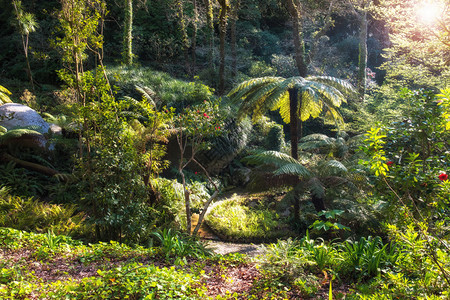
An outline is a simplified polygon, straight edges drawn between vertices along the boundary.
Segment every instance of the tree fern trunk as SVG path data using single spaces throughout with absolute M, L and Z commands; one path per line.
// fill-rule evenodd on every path
M 317 212 L 324 211 L 322 210 L 326 210 L 326 208 L 325 204 L 324 199 L 313 194 L 311 199 L 314 206 Z
M 290 108 L 290 124 L 291 146 L 291 155 L 294 159 L 298 159 L 298 118 L 299 120 L 298 111 L 298 100 L 297 102 L 298 94 L 298 89 L 296 88 L 291 88 L 293 89 L 289 89 L 289 96 L 290 102 L 289 100 Z

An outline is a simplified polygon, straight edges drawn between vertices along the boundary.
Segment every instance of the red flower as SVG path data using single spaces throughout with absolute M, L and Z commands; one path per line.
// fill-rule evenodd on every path
M 207 117 L 207 113 L 202 114 L 206 117 Z
M 395 163 L 392 161 L 388 161 L 387 164 L 389 166 L 391 166 Z
M 221 129 L 219 125 L 218 129 L 220 130 Z
M 448 175 L 444 173 L 440 174 L 438 177 L 441 181 L 445 181 L 448 180 Z
M 197 174 L 197 172 L 194 173 Z
M 206 115 L 206 118 L 208 118 L 210 117 Z

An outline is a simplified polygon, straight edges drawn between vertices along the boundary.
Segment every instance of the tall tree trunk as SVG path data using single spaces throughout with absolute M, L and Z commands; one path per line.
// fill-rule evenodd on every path
M 238 14 L 240 7 L 240 0 L 236 0 L 236 2 L 233 7 L 233 9 L 231 15 L 232 20 L 231 25 L 231 33 L 230 31 L 231 38 L 231 44 L 232 64 L 232 76 L 234 79 L 237 75 L 237 54 L 236 45 L 237 47 L 236 25 L 238 18 Z
M 219 18 L 220 43 L 219 52 L 220 57 L 219 72 L 219 95 L 223 95 L 225 87 L 225 45 L 227 26 L 227 16 L 229 8 L 229 0 L 218 0 L 221 7 Z
M 307 67 L 305 59 L 305 46 L 303 38 L 303 24 L 301 8 L 301 3 L 296 3 L 295 0 L 287 0 L 287 7 L 292 20 L 293 30 L 293 39 L 295 50 L 295 59 L 298 71 L 301 77 L 306 77 L 307 73 Z
M 185 65 L 186 72 L 187 71 L 189 71 L 189 40 L 188 36 L 187 31 L 186 21 L 184 17 L 184 11 L 183 4 L 181 0 L 177 0 L 176 4 L 178 9 L 177 15 L 179 23 L 181 33 L 182 37 L 182 47 L 184 55 Z
M 194 16 L 193 25 L 192 44 L 192 73 L 195 74 L 196 70 L 196 44 L 197 40 L 198 20 L 198 15 L 197 0 L 193 0 L 193 10 Z
M 34 82 L 33 78 L 30 64 L 28 54 L 28 47 L 29 35 L 24 36 L 26 37 L 22 36 L 23 46 L 24 46 L 24 50 L 27 66 L 27 71 L 30 82 L 33 92 L 34 94 L 35 92 Z
M 366 72 L 367 64 L 367 36 L 368 26 L 367 15 L 367 11 L 363 11 L 359 13 L 360 30 L 359 35 L 359 59 L 358 68 L 357 81 L 358 93 L 361 100 L 364 100 L 366 89 L 366 82 L 367 76 Z
M 298 111 L 299 111 L 297 98 L 298 100 L 298 89 L 296 88 L 291 88 L 293 89 L 289 89 L 289 100 L 290 110 L 290 124 L 291 146 L 291 157 L 295 159 L 298 159 L 298 122 L 299 118 Z
M 123 61 L 126 65 L 130 65 L 133 63 L 132 44 L 132 35 L 133 13 L 133 0 L 125 0 L 125 17 L 124 26 L 123 49 Z
M 210 70 L 214 70 L 213 56 L 214 42 L 214 35 L 213 14 L 213 9 L 212 5 L 211 0 L 205 0 L 207 24 L 207 32 L 206 37 L 207 35 L 208 51 L 208 66 Z

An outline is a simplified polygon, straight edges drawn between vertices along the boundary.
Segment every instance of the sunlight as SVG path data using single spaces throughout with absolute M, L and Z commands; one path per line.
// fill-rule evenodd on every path
M 420 21 L 421 22 L 428 25 L 434 25 L 438 20 L 441 15 L 442 11 L 442 8 L 440 4 L 441 3 L 435 2 L 425 1 L 427 2 L 423 2 L 417 6 L 417 15 Z

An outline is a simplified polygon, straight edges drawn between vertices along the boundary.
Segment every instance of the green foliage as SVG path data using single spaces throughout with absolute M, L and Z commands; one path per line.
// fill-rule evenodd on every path
M 286 232 L 280 218 L 276 212 L 266 207 L 262 203 L 253 207 L 246 206 L 244 198 L 238 199 L 234 198 L 222 201 L 216 204 L 209 213 L 206 218 L 207 224 L 220 236 L 226 239 L 234 241 L 251 241 L 272 240 L 280 236 L 284 236 Z
M 441 105 L 443 107 L 442 118 L 444 119 L 446 130 L 450 130 L 450 88 L 446 88 L 446 89 L 441 90 L 441 94 L 436 95 L 437 99 L 438 105 Z
M 4 87 L 0 85 L 0 105 L 7 103 L 12 103 L 11 99 L 9 97 L 11 94 L 11 92 Z
M 161 249 L 165 256 L 166 260 L 173 259 L 175 264 L 186 264 L 187 262 L 186 258 L 203 258 L 212 254 L 210 250 L 205 247 L 205 245 L 194 237 L 186 235 L 182 233 L 174 231 L 171 229 L 163 229 L 163 230 L 151 233 L 155 237 L 156 237 L 161 246 Z
M 19 195 L 25 197 L 30 197 L 43 195 L 45 192 L 45 187 L 47 180 L 35 172 L 29 171 L 23 168 L 18 168 L 14 162 L 10 162 L 8 163 L 0 165 L 0 178 L 2 178 L 2 185 L 6 186 L 10 190 L 11 194 L 15 195 Z
M 213 94 L 213 90 L 209 87 L 203 84 L 197 79 L 192 82 L 188 82 L 171 77 L 169 74 L 148 68 L 136 68 L 114 67 L 107 70 L 108 77 L 111 77 L 111 84 L 118 86 L 125 95 L 130 95 L 134 97 L 135 93 L 135 86 L 147 87 L 154 91 L 154 99 L 160 107 L 164 106 L 176 108 L 178 111 L 187 106 L 201 103 L 205 100 L 210 100 Z
M 361 237 L 359 241 L 348 240 L 341 244 L 344 257 L 344 261 L 341 272 L 355 278 L 360 278 L 360 280 L 369 277 L 373 277 L 386 272 L 388 267 L 393 267 L 397 261 L 397 259 L 401 253 L 396 245 L 397 244 L 385 244 L 384 246 L 380 237 L 374 237 L 369 236 L 368 238 Z
M 301 120 L 305 121 L 310 118 L 317 118 L 323 111 L 325 114 L 325 118 L 337 121 L 342 119 L 337 109 L 341 104 L 346 102 L 346 98 L 343 94 L 352 94 L 354 91 L 351 85 L 345 81 L 336 78 L 325 76 L 314 76 L 306 78 L 296 76 L 288 78 L 276 77 L 264 77 L 252 79 L 243 82 L 230 91 L 228 95 L 233 103 L 242 102 L 239 111 L 239 115 L 252 115 L 253 120 L 257 119 L 269 110 L 278 110 L 285 123 L 290 124 L 290 101 L 298 101 L 300 104 L 299 115 Z M 289 91 L 294 89 L 298 90 L 298 99 L 290 99 Z
M 331 230 L 335 231 L 340 230 L 350 230 L 350 228 L 341 224 L 336 222 L 332 222 L 332 220 L 337 218 L 335 217 L 340 215 L 345 211 L 341 210 L 332 210 L 328 211 L 322 211 L 318 213 L 319 218 L 321 216 L 327 220 L 317 220 L 311 225 L 310 226 L 311 229 L 315 231 L 326 231 L 324 232 Z
M 50 288 L 50 292 L 46 295 L 52 298 L 68 297 L 71 299 L 83 299 L 110 298 L 123 299 L 127 297 L 138 299 L 202 299 L 206 294 L 205 289 L 198 284 L 198 277 L 188 273 L 171 268 L 161 268 L 154 266 L 147 266 L 137 263 L 126 264 L 126 265 L 108 270 L 98 270 L 98 277 L 89 277 L 85 278 L 79 283 L 73 282 L 55 283 Z
M 64 205 L 48 204 L 32 198 L 28 198 L 8 195 L 7 193 L 0 196 L 0 226 L 13 228 L 21 230 L 27 230 L 39 232 L 47 232 L 49 229 L 57 234 L 61 234 L 79 236 L 85 233 L 88 229 L 84 223 L 85 217 L 83 213 L 78 213 L 75 205 Z
M 19 299 L 32 297 L 55 299 L 96 299 L 100 298 L 121 299 L 131 298 L 138 299 L 148 298 L 169 299 L 205 299 L 206 291 L 200 282 L 203 271 L 192 272 L 176 269 L 133 262 L 133 258 L 141 256 L 149 257 L 155 254 L 153 250 L 140 247 L 131 247 L 115 242 L 94 244 L 86 246 L 65 236 L 56 236 L 50 233 L 44 234 L 35 234 L 8 228 L 0 228 L 0 247 L 12 251 L 22 251 L 26 249 L 32 254 L 26 260 L 36 259 L 33 264 L 45 266 L 54 262 L 54 256 L 58 255 L 57 259 L 64 259 L 69 263 L 80 262 L 97 270 L 97 275 L 83 278 L 79 280 L 67 279 L 55 281 L 46 281 L 30 272 L 29 265 L 20 260 L 13 264 L 9 260 L 0 262 L 0 298 L 5 299 Z M 113 262 L 114 266 L 108 266 L 115 260 L 126 260 L 119 264 Z

